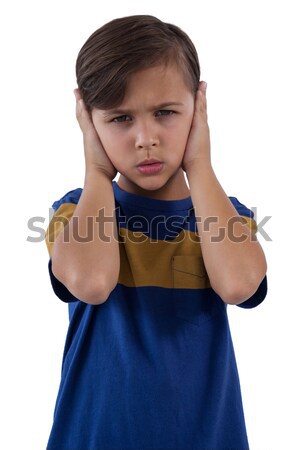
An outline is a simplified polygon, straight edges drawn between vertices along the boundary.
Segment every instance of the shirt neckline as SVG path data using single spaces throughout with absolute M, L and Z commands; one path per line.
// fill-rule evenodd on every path
M 113 188 L 116 200 L 120 202 L 130 204 L 140 208 L 156 210 L 169 211 L 188 210 L 193 206 L 191 196 L 182 199 L 174 200 L 164 200 L 151 198 L 140 195 L 127 192 L 120 188 L 116 181 L 113 181 Z

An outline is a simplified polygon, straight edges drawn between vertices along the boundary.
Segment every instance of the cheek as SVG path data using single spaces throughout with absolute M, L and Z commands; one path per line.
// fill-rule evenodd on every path
M 172 138 L 171 136 L 172 141 L 176 144 L 176 149 L 182 148 L 182 151 L 184 151 L 187 142 L 191 127 L 192 119 L 186 121 L 178 126 L 172 130 Z
M 192 118 L 183 123 L 175 129 L 174 130 L 172 134 L 170 145 L 172 149 L 172 158 L 174 163 L 177 164 L 181 162 L 184 156 L 185 151 L 188 139 L 190 132 L 192 120 Z
M 113 149 L 117 148 L 118 144 L 118 140 L 115 134 L 110 132 L 108 129 L 96 123 L 94 123 L 95 128 L 103 146 L 105 150 L 109 157 L 113 157 Z

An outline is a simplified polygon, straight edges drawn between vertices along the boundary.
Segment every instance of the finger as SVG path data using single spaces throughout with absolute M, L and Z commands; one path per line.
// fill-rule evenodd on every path
M 76 115 L 80 116 L 85 114 L 86 112 L 87 114 L 87 109 L 82 98 L 80 91 L 77 87 L 76 89 L 73 90 L 76 100 Z
M 76 88 L 73 90 L 74 96 L 75 94 L 76 101 L 81 99 L 82 98 L 81 93 L 79 89 L 80 88 Z
M 91 131 L 94 127 L 91 116 L 87 109 L 83 100 L 77 92 L 76 99 L 76 117 L 83 132 Z
M 195 107 L 194 113 L 195 117 L 195 124 L 197 124 L 201 123 L 206 124 L 207 120 L 208 120 L 207 111 L 207 105 L 206 96 L 204 92 L 203 91 L 203 86 L 200 81 L 196 96 Z
M 206 96 L 204 92 L 203 91 L 203 87 L 202 87 L 197 90 L 195 106 L 195 111 L 198 112 L 206 112 L 207 105 Z
M 73 90 L 76 100 L 76 106 L 78 110 L 78 113 L 87 113 L 91 119 L 91 117 L 90 114 L 83 100 L 80 90 L 77 88 Z
M 198 86 L 198 90 L 199 90 L 205 94 L 206 92 L 207 87 L 207 83 L 204 81 L 199 81 Z

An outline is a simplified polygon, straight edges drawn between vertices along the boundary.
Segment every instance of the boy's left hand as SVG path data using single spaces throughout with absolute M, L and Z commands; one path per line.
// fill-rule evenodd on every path
M 207 120 L 207 105 L 205 83 L 206 82 L 202 81 L 199 84 L 195 99 L 194 115 L 193 118 L 189 135 L 182 162 L 182 167 L 185 172 L 197 161 L 200 160 L 204 163 L 211 163 L 210 154 L 210 141 L 209 128 Z

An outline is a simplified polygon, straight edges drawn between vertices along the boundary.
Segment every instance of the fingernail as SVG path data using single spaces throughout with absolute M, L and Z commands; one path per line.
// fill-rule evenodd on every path
M 207 88 L 207 83 L 205 81 L 204 83 L 204 88 L 205 92 Z

